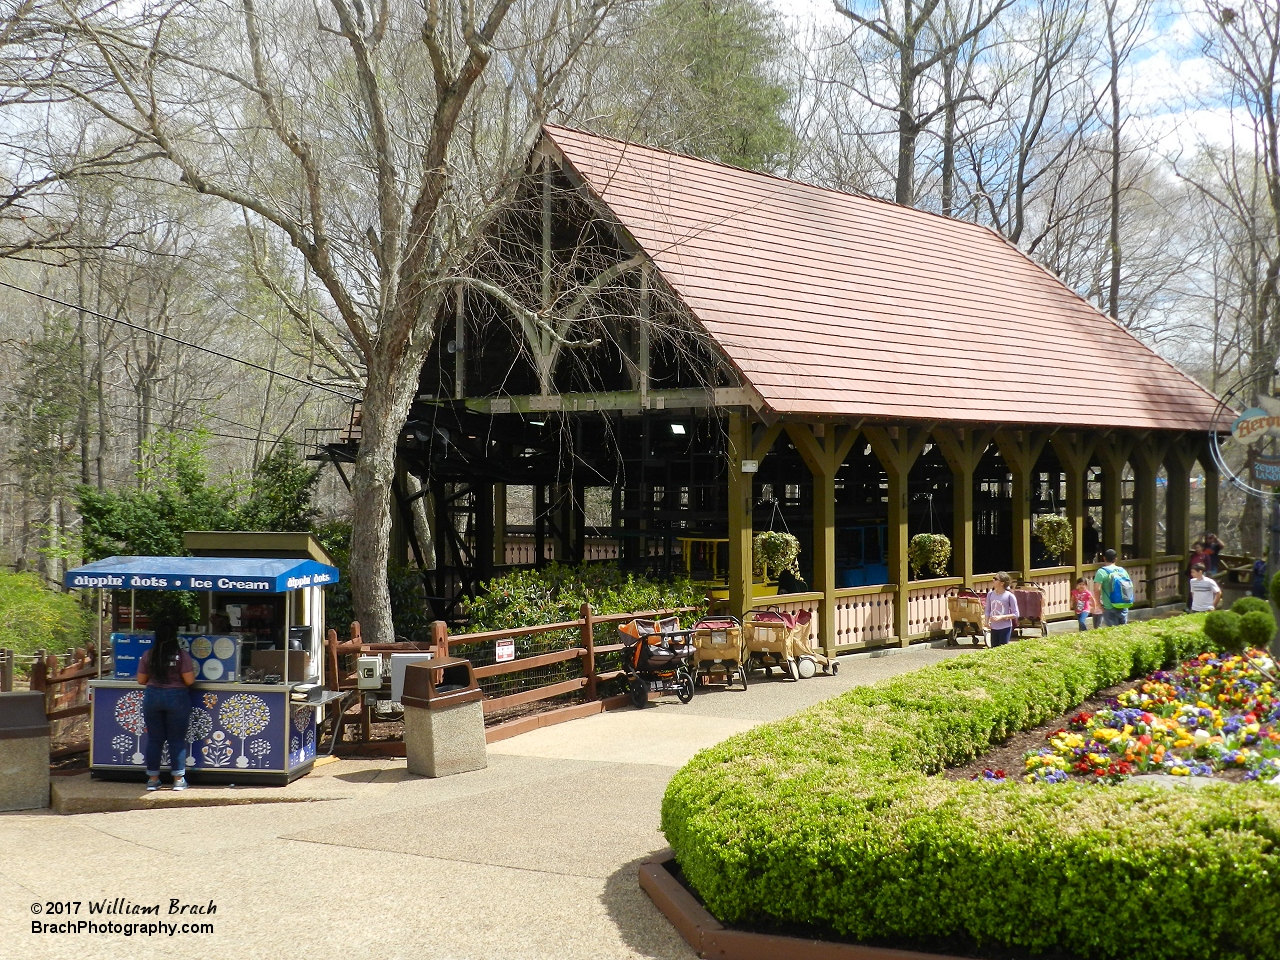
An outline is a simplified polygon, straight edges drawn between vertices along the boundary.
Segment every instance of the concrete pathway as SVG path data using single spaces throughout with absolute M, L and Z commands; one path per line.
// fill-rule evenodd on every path
M 177 957 L 192 960 L 249 960 L 290 955 L 348 960 L 524 958 L 689 958 L 694 955 L 638 888 L 636 866 L 665 843 L 657 827 L 661 796 L 672 773 L 699 750 L 763 721 L 779 718 L 844 690 L 967 652 L 925 647 L 883 655 L 842 658 L 840 674 L 798 682 L 757 681 L 745 692 L 708 688 L 686 706 L 671 699 L 642 710 L 620 710 L 536 731 L 489 746 L 489 769 L 438 781 L 408 776 L 403 761 L 339 761 L 309 776 L 308 802 L 195 807 L 158 803 L 152 809 L 71 815 L 0 813 L 0 955 L 24 960 Z M 32 934 L 30 923 L 67 920 L 44 912 L 47 902 L 81 903 L 76 921 L 213 923 L 213 933 L 126 936 L 121 933 Z M 141 905 L 160 904 L 160 917 L 89 914 L 89 903 L 118 899 Z M 212 916 L 170 915 L 172 902 L 217 906 Z

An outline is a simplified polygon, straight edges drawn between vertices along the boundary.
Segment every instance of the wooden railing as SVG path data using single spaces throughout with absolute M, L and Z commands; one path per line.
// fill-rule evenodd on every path
M 1158 559 L 1154 567 L 1152 589 L 1153 599 L 1156 604 L 1176 600 L 1184 595 L 1183 582 L 1184 570 L 1186 562 L 1182 556 L 1166 556 Z
M 1148 574 L 1151 566 L 1149 561 L 1144 559 L 1124 560 L 1123 565 L 1128 572 L 1134 587 L 1134 607 L 1147 606 L 1149 589 Z
M 51 758 L 88 751 L 89 747 L 89 728 L 87 723 L 78 718 L 90 715 L 88 680 L 99 676 L 98 666 L 91 650 L 78 649 L 68 657 L 65 667 L 54 654 L 37 657 L 30 674 L 28 689 L 45 693 L 45 713 L 51 724 Z
M 595 615 L 588 604 L 583 604 L 577 620 L 501 630 L 449 635 L 443 622 L 437 621 L 433 638 L 438 656 L 462 656 L 474 661 L 476 678 L 487 691 L 482 706 L 486 718 L 495 718 L 525 705 L 583 692 L 588 702 L 600 702 L 601 685 L 623 672 L 615 667 L 601 670 L 601 659 L 624 650 L 622 642 L 596 643 L 602 630 L 612 639 L 619 625 L 637 618 L 654 619 L 699 611 L 699 607 L 681 607 L 664 610 Z M 487 735 L 491 740 L 583 714 L 579 712 L 552 719 L 545 715 L 512 720 L 489 728 Z M 517 658 L 504 662 L 494 662 L 498 642 L 517 641 Z M 532 650 L 534 638 L 550 638 L 555 649 Z M 519 655 L 519 641 L 526 641 L 527 655 Z
M 907 615 L 908 635 L 912 637 L 927 636 L 947 632 L 951 626 L 946 595 L 949 590 L 963 585 L 962 577 L 911 581 L 908 586 L 908 610 Z
M 1044 601 L 1042 612 L 1044 619 L 1059 619 L 1074 616 L 1070 595 L 1074 587 L 1075 568 L 1071 566 L 1060 566 L 1050 568 L 1032 569 L 1031 581 L 1041 588 L 1044 593 Z
M 884 641 L 894 639 L 894 618 L 896 586 L 892 584 L 883 584 L 839 589 L 835 590 L 835 615 L 834 648 L 838 650 L 879 644 Z

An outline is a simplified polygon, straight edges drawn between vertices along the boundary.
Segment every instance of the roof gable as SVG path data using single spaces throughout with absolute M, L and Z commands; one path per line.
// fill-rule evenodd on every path
M 545 133 L 592 192 L 609 207 L 745 379 L 774 411 L 782 414 L 1048 425 L 1209 430 L 1218 402 L 1210 394 L 990 229 L 879 200 L 814 186 L 550 125 Z

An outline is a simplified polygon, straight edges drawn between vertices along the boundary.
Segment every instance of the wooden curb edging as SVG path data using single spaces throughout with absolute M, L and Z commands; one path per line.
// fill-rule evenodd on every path
M 699 956 L 719 960 L 864 960 L 960 960 L 944 955 L 742 931 L 727 928 L 714 918 L 672 874 L 668 865 L 674 863 L 670 849 L 656 854 L 639 867 L 639 885 Z

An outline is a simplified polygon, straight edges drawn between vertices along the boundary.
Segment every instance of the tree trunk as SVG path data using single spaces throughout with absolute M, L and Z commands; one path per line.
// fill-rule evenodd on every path
M 350 558 L 350 574 L 353 603 L 367 643 L 392 643 L 395 635 L 389 596 L 388 565 L 391 525 L 390 500 L 394 481 L 397 442 L 417 388 L 422 357 L 420 349 L 383 364 L 377 350 L 373 355 L 361 409 L 361 437 L 351 484 L 353 503 L 353 525 Z
M 1116 9 L 1114 4 L 1107 7 L 1107 27 L 1110 52 L 1110 69 L 1109 88 L 1111 104 L 1109 244 L 1110 257 L 1109 267 L 1108 312 L 1113 319 L 1120 321 L 1119 303 L 1121 280 L 1120 216 L 1121 108 L 1119 81 L 1120 53 L 1116 40 Z

